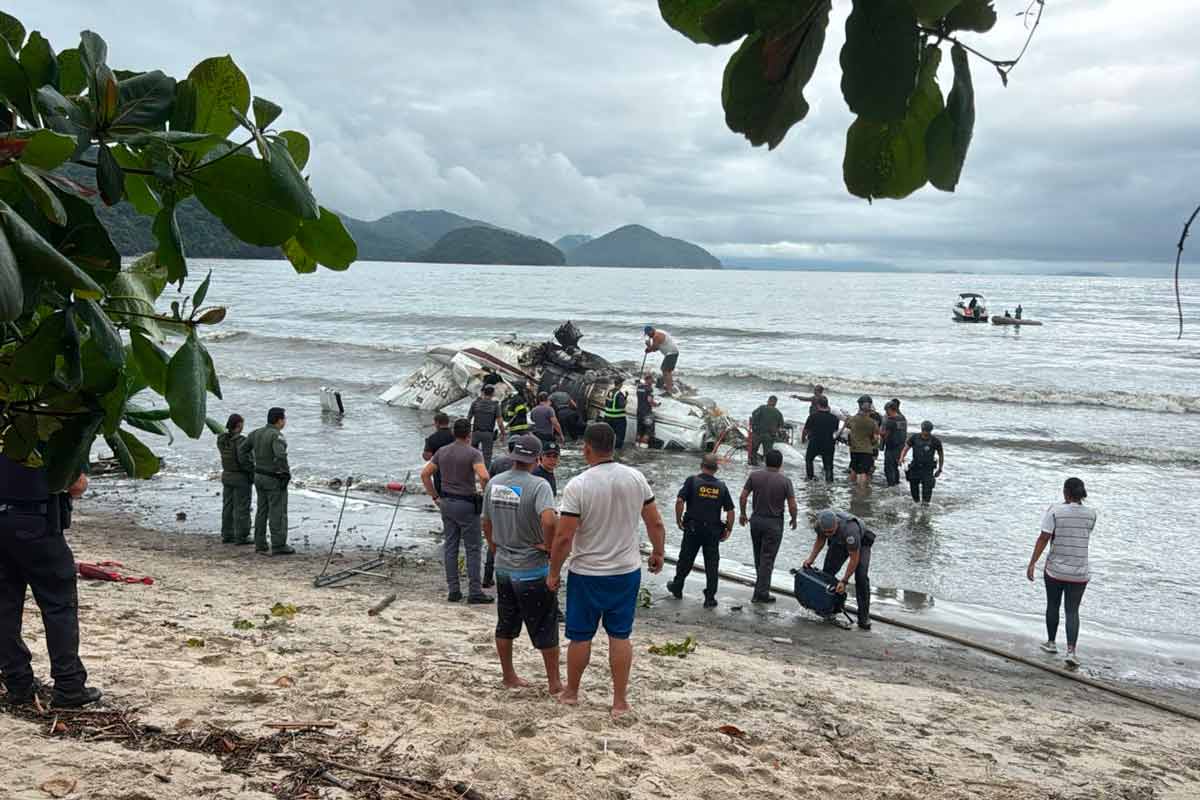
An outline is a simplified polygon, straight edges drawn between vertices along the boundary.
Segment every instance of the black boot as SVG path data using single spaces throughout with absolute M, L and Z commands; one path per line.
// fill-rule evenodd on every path
M 674 580 L 668 582 L 667 587 L 668 591 L 677 599 L 682 599 L 682 585 Z
M 705 608 L 714 608 L 718 606 L 718 603 L 715 595 L 710 595 L 706 594 L 703 606 Z
M 56 687 L 52 696 L 51 706 L 57 708 L 79 708 L 86 705 L 97 702 L 102 699 L 102 693 L 99 689 L 92 687 L 84 687 L 68 692 L 61 691 Z

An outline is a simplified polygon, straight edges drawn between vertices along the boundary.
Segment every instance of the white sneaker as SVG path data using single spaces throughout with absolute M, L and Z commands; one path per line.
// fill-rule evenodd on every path
M 1044 652 L 1052 654 L 1057 654 L 1057 647 L 1055 643 L 1051 641 L 1047 641 L 1040 645 L 1040 649 Z
M 1068 651 L 1065 659 L 1065 663 L 1068 668 L 1076 669 L 1080 666 L 1080 662 L 1075 652 L 1073 651 Z

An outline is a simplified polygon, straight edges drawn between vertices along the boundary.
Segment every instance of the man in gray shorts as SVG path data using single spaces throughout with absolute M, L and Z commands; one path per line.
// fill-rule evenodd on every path
M 747 501 L 753 496 L 752 514 L 749 519 L 756 575 L 753 603 L 773 603 L 776 599 L 769 593 L 775 560 L 782 541 L 785 502 L 790 515 L 790 528 L 796 530 L 798 509 L 792 482 L 781 470 L 783 459 L 781 450 L 770 450 L 765 457 L 766 468 L 750 472 L 740 497 L 740 526 L 747 525 Z
M 530 473 L 543 449 L 537 436 L 526 434 L 515 440 L 511 456 L 514 467 L 489 482 L 485 494 L 482 518 L 483 532 L 489 547 L 495 553 L 497 588 L 497 624 L 495 632 L 496 647 L 503 673 L 503 684 L 511 689 L 529 685 L 516 674 L 513 664 L 513 643 L 524 625 L 533 645 L 542 655 L 550 694 L 557 695 L 562 691 L 560 668 L 556 594 L 547 587 L 546 578 L 549 572 L 549 554 L 557 522 L 554 495 L 547 481 Z
M 489 476 L 481 453 L 469 444 L 471 425 L 467 419 L 459 418 L 453 424 L 452 431 L 455 441 L 438 449 L 420 473 L 423 485 L 441 512 L 443 523 L 443 555 L 449 602 L 462 601 L 458 561 L 460 541 L 464 550 L 469 583 L 468 603 L 493 603 L 494 598 L 481 592 L 481 549 L 480 512 L 477 507 L 476 480 L 481 488 L 487 484 Z M 434 474 L 442 476 L 440 494 L 434 484 Z

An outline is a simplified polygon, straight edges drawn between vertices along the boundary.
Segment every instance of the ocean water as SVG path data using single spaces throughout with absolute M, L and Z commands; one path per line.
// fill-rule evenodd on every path
M 888 490 L 880 467 L 875 485 L 860 491 L 842 480 L 848 456 L 839 448 L 836 484 L 804 484 L 802 464 L 784 464 L 796 483 L 804 521 L 785 537 L 777 568 L 798 566 L 812 543 L 806 516 L 830 505 L 862 516 L 878 535 L 871 569 L 875 586 L 903 588 L 991 613 L 1038 614 L 1043 603 L 1043 588 L 1023 577 L 1042 513 L 1069 475 L 1084 478 L 1099 519 L 1091 550 L 1093 578 L 1084 601 L 1084 619 L 1136 637 L 1192 638 L 1200 595 L 1200 285 L 1186 283 L 1185 312 L 1196 327 L 1176 342 L 1173 294 L 1168 280 L 1007 276 L 595 269 L 359 263 L 346 272 L 296 276 L 285 262 L 211 262 L 192 269 L 214 269 L 209 302 L 228 305 L 228 319 L 205 337 L 220 372 L 225 398 L 209 407 L 213 418 L 239 411 L 257 428 L 271 404 L 288 408 L 288 438 L 294 476 L 313 485 L 346 474 L 374 481 L 397 480 L 420 467 L 421 442 L 432 426 L 429 416 L 377 402 L 377 394 L 415 369 L 428 346 L 509 334 L 544 340 L 562 320 L 573 319 L 585 334 L 582 346 L 615 361 L 641 362 L 641 326 L 651 322 L 673 333 L 682 350 L 677 375 L 740 419 L 775 392 L 786 417 L 801 423 L 808 404 L 786 398 L 823 382 L 837 408 L 851 409 L 860 394 L 900 399 L 912 430 L 929 418 L 946 445 L 946 468 L 929 509 L 914 508 L 905 485 Z M 195 442 L 178 435 L 172 445 L 155 441 L 167 461 L 165 475 L 137 489 L 145 507 L 170 507 L 163 495 L 184 480 L 215 481 L 219 465 L 213 436 Z M 696 455 L 638 451 L 626 457 L 652 481 L 668 523 L 677 488 L 699 463 Z M 983 292 L 994 312 L 1023 304 L 1026 317 L 1046 324 L 1021 330 L 952 323 L 950 307 L 959 291 Z M 325 384 L 342 391 L 348 412 L 342 420 L 321 415 L 317 391 Z M 723 550 L 727 557 L 750 563 L 748 530 L 738 528 Z M 748 471 L 744 460 L 733 460 L 720 473 L 737 495 Z M 559 482 L 583 467 L 577 451 L 566 452 Z M 430 516 L 409 525 L 419 537 L 434 523 Z M 669 551 L 681 535 L 669 523 Z

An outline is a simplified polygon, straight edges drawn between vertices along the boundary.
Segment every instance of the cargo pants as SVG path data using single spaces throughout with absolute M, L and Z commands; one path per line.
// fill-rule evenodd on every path
M 256 474 L 254 480 L 258 503 L 255 516 L 254 537 L 256 551 L 263 552 L 287 546 L 288 537 L 287 482 L 272 476 Z M 270 546 L 267 539 L 268 525 L 270 532 Z

